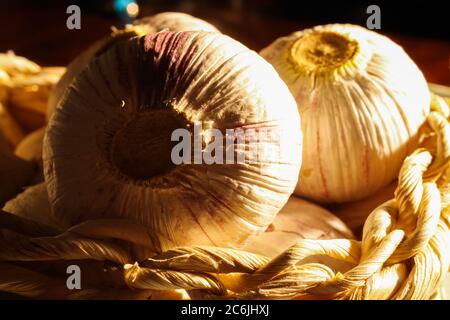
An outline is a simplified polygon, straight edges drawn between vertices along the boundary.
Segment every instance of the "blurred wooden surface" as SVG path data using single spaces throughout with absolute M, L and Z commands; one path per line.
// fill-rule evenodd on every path
M 81 51 L 94 41 L 108 33 L 112 25 L 120 26 L 121 22 L 116 17 L 82 9 L 81 22 L 81 30 L 67 30 L 66 25 L 67 14 L 64 6 L 46 6 L 41 9 L 37 3 L 31 7 L 23 7 L 13 6 L 9 8 L 0 3 L 0 52 L 12 49 L 19 55 L 23 55 L 43 65 L 65 65 L 69 62 Z M 311 23 L 303 23 L 286 19 L 263 16 L 252 11 L 231 7 L 218 7 L 210 5 L 194 6 L 187 1 L 184 5 L 148 6 L 141 8 L 141 16 L 154 14 L 163 11 L 184 11 L 204 19 L 216 25 L 222 32 L 231 36 L 255 50 L 260 50 L 278 37 L 311 26 Z M 450 85 L 450 70 L 449 66 L 450 52 L 450 41 L 401 35 L 397 34 L 387 34 L 395 41 L 400 44 L 418 65 L 424 73 L 428 81 L 446 85 Z

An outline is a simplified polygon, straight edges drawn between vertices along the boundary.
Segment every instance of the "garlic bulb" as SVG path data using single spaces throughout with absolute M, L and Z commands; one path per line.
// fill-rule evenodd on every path
M 141 36 L 150 33 L 156 33 L 164 30 L 173 31 L 200 31 L 219 32 L 216 28 L 207 22 L 184 13 L 172 12 L 164 12 L 137 20 L 132 24 L 128 25 L 122 30 L 113 29 L 112 33 L 108 36 L 97 41 L 73 60 L 69 65 L 66 72 L 56 86 L 49 98 L 47 112 L 47 121 L 51 116 L 58 103 L 63 96 L 65 91 L 72 81 L 91 60 L 100 55 L 110 47 L 117 43 L 128 39 L 135 36 Z
M 8 104 L 11 113 L 25 131 L 33 131 L 45 125 L 45 121 L 48 101 L 51 92 L 57 82 L 65 72 L 66 68 L 62 67 L 42 67 L 38 73 L 30 74 L 19 73 L 11 77 L 8 92 Z
M 36 168 L 35 172 L 33 176 L 29 182 L 29 185 L 33 185 L 38 184 L 44 182 L 42 158 L 43 139 L 45 134 L 45 127 L 44 127 L 30 133 L 19 143 L 14 152 L 16 156 L 22 159 L 35 163 Z
M 43 140 L 45 132 L 45 126 L 27 135 L 18 145 L 15 150 L 15 155 L 23 159 L 31 161 L 36 161 L 38 162 L 42 160 L 42 148 Z
M 430 94 L 425 80 L 421 72 L 400 46 L 386 37 L 358 26 L 343 24 L 331 24 L 297 32 L 277 40 L 261 51 L 261 55 L 272 64 L 289 87 L 297 102 L 302 118 L 304 137 L 303 163 L 299 181 L 295 193 L 322 202 L 342 202 L 358 200 L 371 194 L 395 179 L 404 159 L 417 145 L 419 127 L 424 123 L 429 110 Z
M 42 183 L 28 188 L 13 199 L 9 201 L 4 205 L 3 210 L 9 213 L 53 227 L 60 228 L 60 227 L 51 212 L 50 205 L 46 188 L 45 183 Z
M 20 191 L 21 188 L 28 183 L 34 173 L 35 167 L 33 163 L 19 158 L 15 156 L 6 141 L 0 133 L 0 205 L 11 198 Z
M 199 32 L 162 32 L 118 43 L 89 64 L 72 83 L 49 123 L 44 141 L 43 157 L 45 178 L 54 214 L 68 226 L 85 220 L 105 217 L 128 219 L 146 226 L 154 238 L 156 251 L 163 250 L 178 245 L 200 244 L 233 247 L 243 242 L 251 235 L 265 230 L 294 190 L 301 162 L 301 138 L 300 121 L 295 101 L 286 86 L 272 67 L 257 54 L 236 41 L 219 33 Z M 178 166 L 173 159 L 174 146 L 179 146 L 172 138 L 176 130 L 186 131 L 189 144 L 182 157 L 188 159 Z M 211 132 L 227 134 L 222 140 L 214 135 L 216 161 L 210 164 L 204 159 L 208 153 L 212 154 L 207 138 Z M 268 139 L 254 141 L 248 134 L 266 131 L 271 133 Z M 233 134 L 245 133 L 245 139 L 234 139 Z M 232 140 L 226 149 L 220 142 Z M 198 146 L 195 137 L 203 137 Z M 196 133 L 199 122 L 203 129 Z M 236 161 L 241 155 L 245 161 Z M 232 130 L 232 134 L 228 136 L 227 129 Z M 229 150 L 232 162 L 228 161 Z
M 293 195 L 278 214 L 273 222 L 264 233 L 257 236 L 248 243 L 243 249 L 272 258 L 280 254 L 301 239 L 308 239 L 312 240 L 319 239 L 333 239 L 340 238 L 353 239 L 354 237 L 351 230 L 337 217 L 327 210 L 315 204 Z

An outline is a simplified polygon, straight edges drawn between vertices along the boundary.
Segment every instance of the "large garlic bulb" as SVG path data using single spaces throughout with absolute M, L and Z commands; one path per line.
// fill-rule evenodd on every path
M 293 97 L 274 69 L 257 54 L 236 41 L 219 33 L 199 32 L 162 32 L 118 43 L 92 62 L 72 83 L 49 123 L 44 142 L 44 171 L 53 213 L 68 226 L 85 220 L 105 217 L 130 219 L 147 227 L 150 235 L 154 237 L 156 249 L 163 250 L 176 245 L 201 244 L 223 246 L 237 246 L 251 235 L 265 230 L 293 191 L 296 184 L 301 161 L 301 135 L 299 115 Z M 227 129 L 245 133 L 245 139 L 231 139 L 230 148 L 216 148 L 217 162 L 208 165 L 202 156 L 211 151 L 207 138 L 212 129 L 225 134 Z M 171 140 L 172 133 L 179 128 L 185 129 L 191 139 L 192 155 L 184 164 L 175 165 L 171 155 L 177 142 Z M 271 134 L 267 139 L 248 139 L 247 133 L 266 131 Z M 222 158 L 230 151 L 233 160 L 230 164 Z M 194 137 L 204 137 L 198 150 Z M 195 131 L 199 123 L 203 129 L 200 135 Z M 245 161 L 236 161 L 239 155 L 244 155 Z
M 358 26 L 350 25 L 332 24 L 296 32 L 286 37 L 281 37 L 260 52 L 272 64 L 289 87 L 297 102 L 301 114 L 304 137 L 303 165 L 295 193 L 323 202 L 342 202 L 356 200 L 372 194 L 395 179 L 404 159 L 417 145 L 417 131 L 424 122 L 429 109 L 430 96 L 426 82 L 421 72 L 400 46 L 386 37 Z
M 219 32 L 215 27 L 207 22 L 188 14 L 176 12 L 165 12 L 140 19 L 133 22 L 133 24 L 128 25 L 122 30 L 113 29 L 111 34 L 97 41 L 75 58 L 69 65 L 65 73 L 57 84 L 49 97 L 47 113 L 47 120 L 51 117 L 57 105 L 63 96 L 65 91 L 72 81 L 91 60 L 100 55 L 110 47 L 117 43 L 128 39 L 135 36 L 139 36 L 151 33 L 156 33 L 164 30 L 173 31 L 200 31 Z

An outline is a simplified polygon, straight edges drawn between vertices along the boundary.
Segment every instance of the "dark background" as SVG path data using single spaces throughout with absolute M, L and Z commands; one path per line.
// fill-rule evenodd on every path
M 276 38 L 304 28 L 320 24 L 339 22 L 353 23 L 365 26 L 368 15 L 365 11 L 370 4 L 378 4 L 381 9 L 381 32 L 389 36 L 403 47 L 423 71 L 428 81 L 450 85 L 450 71 L 449 67 L 450 51 L 450 1 L 425 0 L 397 1 L 336 1 L 314 0 L 305 1 L 269 0 L 219 0 L 215 1 L 195 0 L 143 0 L 137 1 L 140 7 L 140 17 L 164 11 L 179 11 L 186 12 L 211 22 L 223 32 L 235 38 L 255 50 L 260 50 Z M 92 42 L 108 33 L 111 25 L 120 26 L 125 23 L 113 8 L 114 0 L 81 1 L 51 0 L 35 1 L 13 0 L 1 0 L 0 5 L 0 53 L 12 48 L 17 54 L 28 57 L 43 65 L 65 65 Z M 67 30 L 66 25 L 66 7 L 71 4 L 78 4 L 81 9 L 81 30 Z

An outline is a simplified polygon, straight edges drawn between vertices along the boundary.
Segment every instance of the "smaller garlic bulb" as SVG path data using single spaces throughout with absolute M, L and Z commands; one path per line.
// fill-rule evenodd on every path
M 46 188 L 45 183 L 42 183 L 28 188 L 13 199 L 9 201 L 4 205 L 3 210 L 7 212 L 23 218 L 35 221 L 58 229 L 61 227 L 51 213 L 50 205 Z
M 450 300 L 450 273 L 448 273 L 447 276 L 446 276 L 442 286 L 443 286 L 444 292 L 444 297 L 442 297 L 446 300 Z
M 45 133 L 45 126 L 28 134 L 17 146 L 14 151 L 15 155 L 25 160 L 31 161 L 42 162 L 42 150 L 43 140 Z
M 424 123 L 429 112 L 430 93 L 423 75 L 403 49 L 385 36 L 358 26 L 345 24 L 330 24 L 300 31 L 278 39 L 260 52 L 273 65 L 290 89 L 296 100 L 301 115 L 304 138 L 303 164 L 295 193 L 322 202 L 345 202 L 358 200 L 372 194 L 395 179 L 405 157 L 418 146 L 418 129 Z
M 291 196 L 287 203 L 278 214 L 273 222 L 264 233 L 257 236 L 248 243 L 243 249 L 272 258 L 273 258 L 287 249 L 301 239 L 321 240 L 341 238 L 352 239 L 354 238 L 352 231 L 337 217 L 327 210 L 313 203 L 295 196 Z
M 13 152 L 0 132 L 0 205 L 11 198 L 20 191 L 20 189 L 28 183 L 35 171 L 35 166 L 32 162 L 21 159 L 15 156 Z
M 140 36 L 151 33 L 156 33 L 162 31 L 198 31 L 219 32 L 215 27 L 207 22 L 188 14 L 176 12 L 164 12 L 151 16 L 142 18 L 133 22 L 121 30 L 114 28 L 111 34 L 97 41 L 79 55 L 68 65 L 66 73 L 62 77 L 51 94 L 49 98 L 47 110 L 47 121 L 51 116 L 63 96 L 65 91 L 72 81 L 91 60 L 97 57 L 111 47 L 120 42 L 136 36 Z
M 45 133 L 45 127 L 43 127 L 30 133 L 19 143 L 14 152 L 16 156 L 20 158 L 34 163 L 36 167 L 35 173 L 29 182 L 29 185 L 33 185 L 41 183 L 44 181 L 43 166 L 42 158 L 43 148 L 43 141 Z

